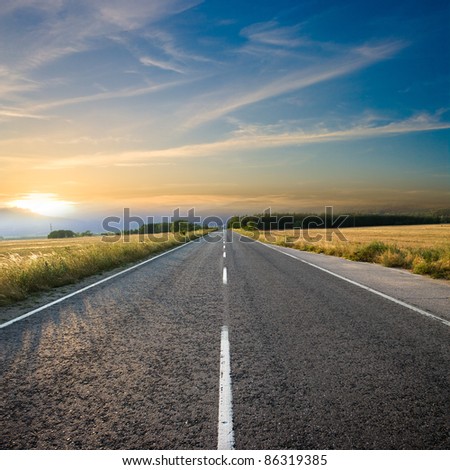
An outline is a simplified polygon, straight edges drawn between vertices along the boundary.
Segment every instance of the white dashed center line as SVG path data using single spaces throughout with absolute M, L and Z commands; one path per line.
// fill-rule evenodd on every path
M 232 396 L 231 377 L 230 354 L 228 331 L 228 327 L 223 325 L 221 333 L 220 369 L 219 411 L 218 420 L 218 450 L 234 450 L 234 444 L 233 417 L 232 408 Z

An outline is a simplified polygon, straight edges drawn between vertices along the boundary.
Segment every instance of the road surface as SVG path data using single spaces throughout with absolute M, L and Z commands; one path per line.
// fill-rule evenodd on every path
M 1 447 L 5 449 L 212 449 L 221 448 L 252 449 L 449 449 L 449 326 L 441 307 L 429 306 L 430 317 L 259 243 L 251 243 L 230 232 L 192 243 L 1 329 L 2 390 Z M 440 283 L 444 298 L 450 288 Z M 419 310 L 428 307 L 422 299 Z

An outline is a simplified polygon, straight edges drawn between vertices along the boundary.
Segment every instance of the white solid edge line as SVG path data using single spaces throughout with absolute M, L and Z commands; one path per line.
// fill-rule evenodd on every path
M 232 409 L 232 396 L 231 375 L 229 339 L 227 326 L 223 326 L 221 333 L 220 368 L 219 406 L 218 421 L 218 439 L 217 450 L 234 450 L 233 414 Z
M 223 267 L 223 284 L 227 284 L 227 268 L 225 267 Z
M 280 250 L 275 247 L 256 240 L 260 244 L 299 261 L 308 265 L 316 268 L 338 278 L 346 281 L 352 284 L 384 298 L 398 304 L 424 316 L 426 316 L 432 319 L 440 322 L 445 325 L 450 327 L 450 321 L 414 306 L 395 298 L 376 290 L 352 280 L 340 275 L 314 264 L 299 258 L 289 253 Z
M 151 262 L 160 257 L 186 246 L 195 241 L 196 240 L 192 240 L 188 242 L 171 249 L 153 257 L 130 267 L 120 272 L 103 279 L 87 286 L 74 292 L 42 306 L 13 319 L 6 322 L 0 325 L 0 329 L 4 328 L 12 324 L 28 317 L 45 309 L 50 307 L 87 290 L 110 280 L 125 273 L 135 269 L 147 263 Z

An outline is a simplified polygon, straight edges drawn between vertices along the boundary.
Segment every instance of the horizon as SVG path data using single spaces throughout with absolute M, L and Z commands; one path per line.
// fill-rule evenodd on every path
M 329 205 L 339 213 L 361 211 L 424 212 L 449 208 L 450 63 L 444 59 L 450 55 L 448 25 L 450 6 L 442 1 L 364 2 L 312 1 L 293 6 L 291 1 L 249 3 L 190 0 L 111 2 L 5 0 L 0 7 L 0 38 L 11 47 L 1 50 L 0 83 L 2 133 L 0 137 L 0 209 L 28 210 L 35 214 L 83 221 L 115 214 L 128 207 L 138 215 L 151 211 L 156 215 L 195 207 L 199 214 L 239 214 L 263 212 L 268 206 L 275 212 L 316 212 Z
M 349 218 L 373 218 L 371 224 L 367 225 L 367 220 L 362 224 L 358 222 L 357 227 L 376 226 L 437 224 L 448 224 L 450 220 L 450 207 L 434 210 L 409 211 L 405 210 L 351 211 L 336 212 L 332 206 L 328 206 L 319 211 L 287 212 L 272 211 L 270 207 L 261 212 L 233 214 L 199 214 L 193 207 L 185 213 L 178 208 L 170 212 L 157 214 L 143 213 L 136 213 L 125 207 L 121 213 L 110 214 L 96 217 L 92 215 L 87 219 L 74 219 L 38 214 L 26 208 L 0 208 L 0 240 L 47 238 L 48 234 L 57 230 L 67 230 L 72 231 L 79 236 L 86 232 L 91 232 L 92 236 L 118 230 L 125 232 L 149 224 L 158 224 L 162 222 L 172 222 L 176 220 L 184 220 L 201 225 L 211 223 L 218 227 L 226 226 L 231 219 L 243 220 L 249 217 L 284 217 L 289 216 L 296 217 L 307 216 L 331 218 L 331 220 L 338 221 L 344 216 L 344 221 Z M 386 222 L 386 217 L 391 218 L 390 223 L 379 223 L 382 219 Z

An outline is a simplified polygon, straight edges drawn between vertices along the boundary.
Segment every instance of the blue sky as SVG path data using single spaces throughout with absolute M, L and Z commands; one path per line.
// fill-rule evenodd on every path
M 239 213 L 265 210 L 319 210 L 329 204 L 340 210 L 412 210 L 449 207 L 450 60 L 448 24 L 450 20 L 448 1 L 294 1 L 106 0 L 2 0 L 0 7 L 0 171 L 0 207 L 26 207 L 26 200 L 39 201 L 28 207 L 38 212 L 40 206 L 78 214 L 112 212 L 126 206 L 138 212 L 163 212 L 178 207 L 195 207 L 206 213 Z

